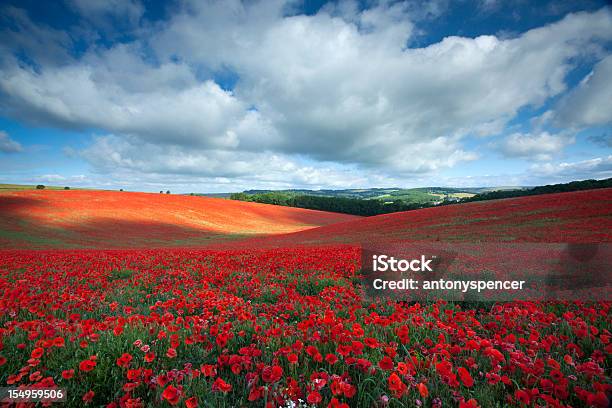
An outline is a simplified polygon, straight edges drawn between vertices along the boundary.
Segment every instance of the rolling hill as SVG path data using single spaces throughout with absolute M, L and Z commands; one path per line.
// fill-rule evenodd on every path
M 245 190 L 242 194 L 249 195 L 253 195 L 269 193 L 277 193 L 291 196 L 300 195 L 305 195 L 323 197 L 330 197 L 369 200 L 379 200 L 383 202 L 388 203 L 399 201 L 408 204 L 432 204 L 447 200 L 469 197 L 489 189 L 495 190 L 495 188 L 468 188 L 464 189 L 445 187 L 423 187 L 421 188 L 377 188 L 355 189 L 326 189 L 318 190 L 300 189 L 278 190 Z M 223 194 L 218 196 L 230 197 L 232 194 Z
M 252 247 L 334 244 L 342 243 L 357 244 L 421 241 L 470 242 L 612 242 L 612 188 L 476 202 L 428 208 L 369 217 L 294 233 L 236 242 L 237 245 Z
M 253 235 L 288 233 L 338 222 L 353 220 L 359 217 L 333 213 L 219 199 L 178 195 L 108 191 L 67 190 L 63 191 L 41 190 L 6 191 L 0 194 L 0 248 L 68 248 L 91 247 L 103 248 L 134 247 L 193 246 Z

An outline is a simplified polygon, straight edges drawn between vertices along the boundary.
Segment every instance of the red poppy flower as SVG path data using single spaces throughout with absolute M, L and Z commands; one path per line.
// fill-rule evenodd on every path
M 216 367 L 215 365 L 211 365 L 207 364 L 208 365 L 202 365 L 200 369 L 202 373 L 205 377 L 211 377 L 216 376 L 217 372 Z
M 382 358 L 378 365 L 383 370 L 384 370 L 388 371 L 393 370 L 394 366 L 393 360 L 390 357 L 386 356 Z
M 336 364 L 334 363 L 338 362 L 338 357 L 334 354 L 329 353 L 329 354 L 326 355 L 325 360 L 331 365 Z
M 451 373 L 452 375 L 452 364 L 448 361 L 442 361 L 438 363 L 437 363 L 435 367 L 439 375 L 444 376 L 450 376 Z
M 529 394 L 526 391 L 522 390 L 516 390 L 515 393 L 515 398 L 522 403 L 526 405 L 530 405 L 530 403 L 531 399 Z
M 134 358 L 128 353 L 124 353 L 116 360 L 116 364 L 120 367 L 127 367 L 132 360 Z
M 96 364 L 96 362 L 88 359 L 89 360 L 85 360 L 81 361 L 79 365 L 79 369 L 84 372 L 88 372 L 93 370 L 95 368 Z
M 82 398 L 82 400 L 86 403 L 84 404 L 88 404 L 92 401 L 95 394 L 92 390 L 90 390 L 84 394 Z
M 427 386 L 423 383 L 419 383 L 417 386 L 417 388 L 422 398 L 427 398 L 429 394 Z
M 129 369 L 127 372 L 127 376 L 128 380 L 133 381 L 139 379 L 141 375 L 141 369 Z
M 226 393 L 232 390 L 232 385 L 224 381 L 222 378 L 218 377 L 214 382 L 212 386 L 213 391 L 220 391 Z
M 396 398 L 400 398 L 403 395 L 407 388 L 408 387 L 404 384 L 396 373 L 392 373 L 388 379 L 388 385 L 389 389 Z
M 65 339 L 62 337 L 58 337 L 54 339 L 53 340 L 53 345 L 56 347 L 64 347 L 65 345 Z
M 159 374 L 156 379 L 156 383 L 161 387 L 164 387 L 169 381 L 168 377 L 164 374 Z
M 125 401 L 125 408 L 144 408 L 144 402 L 140 399 L 142 398 L 137 398 L 135 399 L 131 398 L 126 400 Z M 112 405 L 111 404 L 113 403 L 109 404 L 108 404 L 106 408 L 118 408 L 118 404 Z
M 342 404 L 336 397 L 332 398 L 329 405 L 328 404 L 328 408 L 350 408 L 348 404 L 342 402 Z
M 343 383 L 342 386 L 343 395 L 348 398 L 352 398 L 356 393 L 357 392 L 357 388 L 356 387 L 352 385 L 347 383 Z
M 480 408 L 480 407 L 475 399 L 471 399 L 467 401 L 460 401 L 459 406 L 459 408 Z
M 228 338 L 227 334 L 223 333 L 220 334 L 216 336 L 216 343 L 220 348 L 224 348 L 227 344 L 228 340 Z
M 62 378 L 66 379 L 70 379 L 73 378 L 74 374 L 74 369 L 70 369 L 68 370 L 64 370 L 62 373 Z
M 253 386 L 249 393 L 248 400 L 252 402 L 262 398 L 265 390 L 264 387 L 259 387 L 255 386 L 254 388 Z
M 307 401 L 309 404 L 313 404 L 315 405 L 319 404 L 322 400 L 322 397 L 320 393 L 316 391 L 312 391 L 307 397 Z
M 38 359 L 44 354 L 44 349 L 39 347 L 33 350 L 31 354 L 31 358 Z
M 463 367 L 459 367 L 458 370 L 458 374 L 460 379 L 464 386 L 468 387 L 468 388 L 473 386 L 474 385 L 474 381 L 469 372 Z
M 162 397 L 169 403 L 172 405 L 175 405 L 179 403 L 180 399 L 181 391 L 180 389 L 173 386 L 174 385 L 168 385 L 170 386 L 166 387 L 162 393 Z
M 198 403 L 196 397 L 191 397 L 186 400 L 185 399 L 185 404 L 186 408 L 196 408 L 198 407 Z
M 275 382 L 279 381 L 283 374 L 283 369 L 279 366 L 266 366 L 262 371 L 262 378 L 265 382 L 270 383 L 275 383 Z

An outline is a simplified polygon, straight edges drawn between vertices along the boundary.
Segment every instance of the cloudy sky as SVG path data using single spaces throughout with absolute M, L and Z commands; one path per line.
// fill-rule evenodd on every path
M 534 185 L 582 179 L 612 177 L 612 9 L 602 1 L 563 1 L 492 0 L 370 1 L 241 1 L 65 0 L 4 0 L 0 6 L 0 182 L 120 188 L 143 191 L 204 192 L 238 191 L 251 188 L 323 188 Z

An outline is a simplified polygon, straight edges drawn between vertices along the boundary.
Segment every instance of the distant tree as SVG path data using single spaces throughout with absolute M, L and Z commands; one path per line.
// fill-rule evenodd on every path
M 65 190 L 70 190 L 70 187 L 69 186 L 65 186 L 64 189 Z
M 318 210 L 344 213 L 358 215 L 368 216 L 408 210 L 422 207 L 424 205 L 412 204 L 408 204 L 398 200 L 388 203 L 375 199 L 366 199 L 309 195 L 280 192 L 268 192 L 249 194 L 244 192 L 232 194 L 229 198 L 233 200 L 249 201 L 262 203 Z
M 163 194 L 163 191 L 160 191 L 160 194 Z
M 119 190 L 120 192 L 124 191 L 122 188 Z
M 36 186 L 36 189 L 41 190 L 45 189 L 45 186 L 41 184 L 40 184 Z
M 166 194 L 170 194 L 170 190 L 168 190 L 167 189 Z

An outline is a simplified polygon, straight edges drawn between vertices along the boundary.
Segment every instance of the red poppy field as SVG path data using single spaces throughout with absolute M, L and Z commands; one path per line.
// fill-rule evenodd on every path
M 612 241 L 612 190 L 607 189 L 450 206 L 367 218 L 290 234 L 226 241 L 206 248 L 42 250 L 0 250 L 0 383 L 4 386 L 62 387 L 68 390 L 67 406 L 139 407 L 143 406 L 396 407 L 541 407 L 609 407 L 612 344 L 610 302 L 536 302 L 476 303 L 367 301 L 360 289 L 360 245 L 365 241 L 538 242 L 608 243 Z
M 5 248 L 109 248 L 179 246 L 197 246 L 254 235 L 286 233 L 361 218 L 349 215 L 204 197 L 145 193 L 84 190 L 48 191 L 31 190 L 0 193 L 0 247 Z

